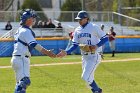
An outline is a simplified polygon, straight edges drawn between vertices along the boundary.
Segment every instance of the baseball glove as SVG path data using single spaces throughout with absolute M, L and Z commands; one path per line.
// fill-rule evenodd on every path
M 81 50 L 85 52 L 90 52 L 94 53 L 95 51 L 95 46 L 88 45 L 84 44 L 79 44 Z

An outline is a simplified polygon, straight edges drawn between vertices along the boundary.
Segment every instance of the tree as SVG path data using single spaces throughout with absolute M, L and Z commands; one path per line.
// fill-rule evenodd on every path
M 62 11 L 78 11 L 82 9 L 81 6 L 81 1 L 79 0 L 66 0 L 64 4 L 62 5 L 61 10 Z
M 79 0 L 66 0 L 64 4 L 62 5 L 61 10 L 62 11 L 80 11 L 82 9 L 81 6 L 81 1 Z M 64 21 L 72 21 L 72 14 L 70 13 L 61 13 L 61 16 L 60 14 L 59 20 Z M 74 16 L 78 15 L 76 14 L 78 13 L 74 13 Z
M 89 11 L 112 11 L 112 8 L 113 0 L 86 0 L 85 3 L 86 1 L 85 6 L 86 4 L 86 10 Z
M 37 1 L 38 0 L 24 0 L 24 2 L 21 8 L 23 9 L 30 8 L 35 10 L 36 11 L 42 11 L 41 7 L 40 6 Z
M 41 13 L 39 13 L 41 12 L 37 13 L 38 15 L 41 19 L 42 20 L 47 20 L 48 19 L 46 15 L 43 13 L 43 11 L 39 4 L 37 0 L 24 0 L 24 2 L 21 8 L 22 9 L 26 9 L 27 8 L 32 9 L 36 11 L 42 11 Z M 39 20 L 38 18 L 37 21 Z
M 139 7 L 140 5 L 140 0 L 86 0 L 86 5 L 85 3 L 86 7 L 86 10 L 89 11 L 109 11 L 120 12 L 122 14 L 130 16 L 135 18 L 140 19 L 140 9 L 121 9 L 124 7 Z M 125 20 L 126 22 L 125 17 L 123 20 L 122 18 L 122 23 L 125 24 Z M 115 22 L 118 22 L 118 19 L 115 19 Z M 129 22 L 127 23 L 131 23 L 133 22 Z M 138 24 L 136 23 L 138 22 L 134 23 L 134 24 Z M 99 17 L 101 16 L 97 16 Z M 101 18 L 97 18 L 99 19 Z

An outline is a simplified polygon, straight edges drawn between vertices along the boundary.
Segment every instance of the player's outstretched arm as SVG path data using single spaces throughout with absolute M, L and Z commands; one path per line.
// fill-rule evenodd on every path
M 63 50 L 61 50 L 56 56 L 56 57 L 60 57 L 61 58 L 67 55 L 67 52 Z
M 43 48 L 41 51 L 41 53 L 42 53 L 49 56 L 49 57 L 54 58 L 56 57 L 56 54 L 53 53 L 53 50 L 48 50 Z
M 55 58 L 56 56 L 57 55 L 52 52 L 54 50 L 48 50 L 44 48 L 39 44 L 38 43 L 35 47 L 35 49 L 42 53 L 43 54 L 47 55 L 52 58 Z
M 67 55 L 68 54 L 69 54 L 79 46 L 74 44 L 72 45 L 71 46 L 68 50 L 65 50 L 67 51 L 60 49 L 60 52 L 55 56 L 57 57 L 61 57 L 61 58 Z

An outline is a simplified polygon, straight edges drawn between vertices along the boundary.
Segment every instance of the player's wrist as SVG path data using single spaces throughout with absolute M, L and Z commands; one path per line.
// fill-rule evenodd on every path
M 98 48 L 100 46 L 96 45 L 95 44 L 95 48 Z
M 47 54 L 51 53 L 51 50 L 46 50 Z
M 69 54 L 67 52 L 67 51 L 64 50 L 65 55 Z
M 46 55 L 49 55 L 51 51 L 52 50 L 48 50 L 44 48 L 43 48 L 41 52 L 42 53 Z

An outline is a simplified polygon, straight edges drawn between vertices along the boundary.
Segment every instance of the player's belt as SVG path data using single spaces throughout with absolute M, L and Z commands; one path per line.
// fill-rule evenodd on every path
M 90 55 L 95 54 L 96 53 L 88 52 L 86 52 L 82 54 L 87 55 L 91 54 Z
M 85 55 L 91 55 L 96 54 L 91 52 L 86 52 L 82 54 Z M 96 52 L 100 55 L 102 55 L 102 52 Z
M 13 55 L 15 56 L 19 56 L 20 57 L 22 55 Z M 25 55 L 26 58 L 30 57 L 26 55 Z

